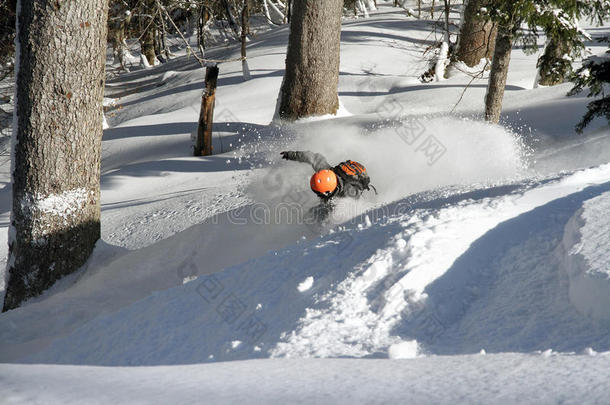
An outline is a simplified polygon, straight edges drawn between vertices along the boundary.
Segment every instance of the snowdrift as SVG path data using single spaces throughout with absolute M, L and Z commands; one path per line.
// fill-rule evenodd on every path
M 2 361 L 10 361 L 20 348 L 25 362 L 100 365 L 157 365 L 272 357 L 387 357 L 389 352 L 404 355 L 405 342 L 416 340 L 418 349 L 407 356 L 429 353 L 444 354 L 473 353 L 485 349 L 489 351 L 582 350 L 590 346 L 597 350 L 610 350 L 608 327 L 592 322 L 573 308 L 554 253 L 565 225 L 584 202 L 609 191 L 609 164 L 550 181 L 518 186 L 514 192 L 494 198 L 497 188 L 484 188 L 455 197 L 448 207 L 443 197 L 419 195 L 419 201 L 404 199 L 383 207 L 384 216 L 371 211 L 321 237 L 299 239 L 296 225 L 267 228 L 244 224 L 235 226 L 219 244 L 202 245 L 200 252 L 191 241 L 205 241 L 212 225 L 200 225 L 148 248 L 124 255 L 99 269 L 86 272 L 71 288 L 4 315 L 0 320 L 3 339 L 15 344 L 3 344 Z M 239 243 L 241 233 L 243 239 L 277 246 L 281 239 L 287 246 L 213 274 L 201 266 L 213 258 L 201 253 L 221 250 L 222 244 Z M 239 258 L 223 255 L 224 266 Z M 287 242 L 296 236 L 297 244 Z
M 584 202 L 583 207 L 579 209 L 567 224 L 561 246 L 558 250 L 563 267 L 569 277 L 569 294 L 571 302 L 582 313 L 591 319 L 605 323 L 610 323 L 610 221 L 608 217 L 610 210 L 610 193 L 605 193 Z

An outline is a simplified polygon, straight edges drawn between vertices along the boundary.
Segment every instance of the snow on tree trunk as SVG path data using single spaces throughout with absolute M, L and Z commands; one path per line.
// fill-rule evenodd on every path
M 26 299 L 39 295 L 59 278 L 76 270 L 85 263 L 100 235 L 100 161 L 103 115 L 102 110 L 108 6 L 107 0 L 81 0 L 58 2 L 21 1 L 18 19 L 18 40 L 20 44 L 17 78 L 17 90 L 13 166 L 13 206 L 9 242 L 8 281 L 3 310 L 15 309 Z
M 445 79 L 445 69 L 447 65 L 448 60 L 449 44 L 445 39 L 441 45 L 441 47 L 439 51 L 439 55 L 437 61 L 435 65 L 435 80 L 440 81 Z
M 445 25 L 444 40 L 439 51 L 439 55 L 437 61 L 435 65 L 435 77 L 436 81 L 440 81 L 445 79 L 446 68 L 449 63 L 448 57 L 449 55 L 450 33 L 449 16 L 450 18 L 450 6 L 447 0 L 445 0 Z
M 267 0 L 263 0 L 263 8 L 265 16 L 267 19 L 269 21 L 273 23 L 273 21 L 270 15 L 268 7 Z
M 323 2 L 302 0 L 295 0 L 293 6 L 293 16 L 286 59 L 286 69 L 278 100 L 277 114 L 280 119 L 293 120 L 305 117 L 329 114 L 335 114 L 339 106 L 338 93 L 340 36 L 343 0 L 327 0 Z
M 502 108 L 502 102 L 506 84 L 514 35 L 512 29 L 500 27 L 498 31 L 489 80 L 487 92 L 485 99 L 485 119 L 493 123 L 498 123 L 499 121 Z
M 478 14 L 482 7 L 486 6 L 490 0 L 468 0 L 464 7 L 463 22 L 460 28 L 460 33 L 456 55 L 456 59 L 463 62 L 470 67 L 477 66 L 483 58 L 491 59 L 494 52 L 497 30 L 492 21 L 483 19 Z
M 364 0 L 357 0 L 355 4 L 357 12 L 357 14 L 359 13 L 363 15 L 365 19 L 366 18 L 369 18 L 369 14 L 367 9 L 364 3 Z
M 268 0 L 269 7 L 270 5 L 272 9 L 278 16 L 279 18 L 279 20 L 283 21 L 285 16 L 284 15 L 279 9 L 272 1 L 273 0 Z
M 373 0 L 365 0 L 363 1 L 367 4 L 366 5 L 370 11 L 376 11 L 377 9 Z

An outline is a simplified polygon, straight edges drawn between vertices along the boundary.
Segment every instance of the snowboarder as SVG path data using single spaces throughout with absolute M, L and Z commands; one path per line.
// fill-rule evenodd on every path
M 350 160 L 345 161 L 333 167 L 327 161 L 323 155 L 309 151 L 285 151 L 280 153 L 283 159 L 311 164 L 315 172 L 310 179 L 310 186 L 312 190 L 321 200 L 320 206 L 314 208 L 314 213 L 320 221 L 325 219 L 333 208 L 332 199 L 336 197 L 344 197 L 359 198 L 365 190 L 370 190 L 371 186 L 376 193 L 375 187 L 370 184 L 370 179 L 364 166 L 357 162 Z

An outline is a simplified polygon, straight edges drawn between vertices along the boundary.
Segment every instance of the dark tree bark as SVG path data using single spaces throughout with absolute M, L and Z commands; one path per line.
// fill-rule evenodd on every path
M 247 39 L 247 35 L 249 32 L 249 4 L 248 0 L 245 0 L 243 6 L 241 14 L 241 50 L 242 64 L 243 80 L 250 80 L 250 73 L 248 64 L 247 59 L 246 49 Z
M 108 6 L 107 0 L 51 1 L 22 0 L 18 16 L 20 48 L 16 106 L 17 122 L 13 167 L 13 206 L 9 242 L 8 281 L 3 310 L 15 309 L 26 299 L 39 295 L 61 277 L 76 270 L 85 263 L 100 235 L 100 161 L 102 130 L 102 110 Z
M 215 93 L 217 85 L 217 80 L 219 72 L 219 68 L 216 66 L 210 66 L 206 68 L 206 75 L 205 80 L 206 88 L 202 96 L 201 107 L 198 125 L 198 132 L 194 148 L 194 156 L 205 156 L 213 154 L 212 141 L 213 118 L 215 102 Z
M 470 67 L 478 65 L 482 58 L 486 58 L 491 59 L 494 52 L 497 30 L 495 24 L 489 20 L 484 19 L 476 15 L 482 7 L 488 6 L 489 0 L 469 0 L 466 5 L 464 12 L 464 18 L 463 23 L 460 29 L 460 33 L 456 55 L 456 59 L 463 62 Z
M 294 0 L 293 4 L 292 17 L 286 61 L 286 69 L 278 100 L 279 104 L 277 111 L 280 119 L 293 120 L 304 117 L 331 114 L 335 114 L 339 106 L 337 90 L 339 74 L 341 17 L 343 4 L 342 0 L 310 1 L 306 0 Z
M 239 34 L 238 25 L 233 14 L 231 9 L 231 5 L 229 4 L 228 0 L 222 0 L 226 15 L 229 22 L 229 25 L 236 37 L 239 37 Z
M 502 103 L 507 79 L 515 28 L 513 27 L 510 28 L 500 27 L 498 31 L 489 80 L 488 88 L 485 100 L 485 119 L 493 123 L 498 123 L 500 119 L 500 115 L 502 110 Z

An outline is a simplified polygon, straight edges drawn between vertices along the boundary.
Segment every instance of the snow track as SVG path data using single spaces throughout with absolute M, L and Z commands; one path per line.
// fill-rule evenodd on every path
M 121 303 L 115 295 L 99 292 L 116 311 L 88 315 L 85 324 L 69 313 L 58 318 L 73 325 L 73 331 L 28 357 L 27 362 L 103 365 L 141 365 L 176 364 L 269 357 L 387 357 L 388 350 L 403 341 L 418 340 L 422 353 L 452 354 L 473 353 L 483 349 L 496 352 L 545 350 L 580 351 L 587 347 L 610 350 L 609 328 L 582 315 L 569 303 L 567 274 L 560 269 L 557 251 L 565 225 L 584 202 L 610 191 L 610 164 L 574 173 L 547 183 L 531 185 L 529 190 L 498 197 L 487 197 L 485 188 L 459 203 L 441 209 L 419 208 L 400 212 L 401 201 L 383 210 L 395 213 L 377 220 L 373 210 L 361 218 L 352 229 L 343 227 L 322 238 L 306 240 L 208 276 L 147 296 L 146 291 L 169 287 L 176 279 L 193 280 L 192 275 L 202 274 L 197 266 L 216 245 L 203 246 L 201 251 L 192 250 L 186 240 L 203 240 L 203 233 L 213 228 L 200 226 L 155 245 L 120 257 L 101 271 L 88 276 L 65 294 L 84 289 L 84 285 L 111 287 L 98 278 L 103 274 L 108 281 L 125 268 L 139 268 L 140 301 L 133 301 L 139 295 L 125 289 L 134 283 L 123 278 L 126 287 L 112 287 L 130 299 Z M 37 323 L 25 313 L 35 314 L 39 305 L 66 302 L 58 293 L 44 302 L 18 309 L 14 316 Z M 228 242 L 239 233 L 244 240 L 261 227 L 224 228 Z M 293 225 L 281 236 L 277 225 L 267 246 L 277 246 L 279 240 L 297 236 Z M 89 300 L 85 295 L 70 304 L 76 308 L 87 308 Z M 145 273 L 154 261 L 162 270 L 157 276 Z M 22 333 L 40 334 L 32 327 L 21 324 Z M 178 262 L 170 258 L 172 254 L 187 258 Z M 309 279 L 307 288 L 300 288 L 304 280 Z M 0 322 L 10 322 L 7 315 Z
M 22 403 L 239 403 L 243 402 L 334 403 L 607 403 L 610 360 L 610 278 L 609 274 L 610 140 L 606 121 L 596 119 L 582 136 L 574 136 L 573 127 L 586 110 L 587 96 L 566 97 L 570 84 L 531 89 L 537 57 L 513 50 L 503 106 L 503 125 L 488 125 L 481 118 L 487 78 L 475 79 L 456 70 L 441 82 L 422 84 L 417 78 L 430 67 L 422 54 L 434 44 L 431 20 L 411 18 L 387 0 L 367 19 L 345 19 L 342 31 L 339 97 L 349 116 L 277 126 L 270 125 L 282 79 L 289 28 L 285 26 L 260 34 L 247 43 L 251 80 L 243 81 L 240 62 L 222 63 L 214 121 L 214 156 L 192 157 L 191 139 L 199 114 L 204 72 L 187 54 L 150 69 L 129 72 L 109 81 L 102 163 L 102 240 L 83 269 L 61 280 L 44 294 L 0 316 L 0 401 Z M 339 202 L 328 227 L 313 226 L 302 221 L 317 201 L 307 186 L 312 167 L 280 160 L 282 150 L 310 150 L 324 154 L 331 164 L 354 158 L 365 165 L 379 193 Z M 11 201 L 9 169 L 3 164 L 5 187 L 0 190 L 0 215 L 8 227 Z M 207 57 L 224 59 L 239 55 L 239 45 L 206 50 Z M 594 54 L 607 51 L 601 44 L 589 43 Z M 0 264 L 6 261 L 6 245 L 0 248 Z M 595 27 L 597 35 L 607 35 L 607 27 Z

